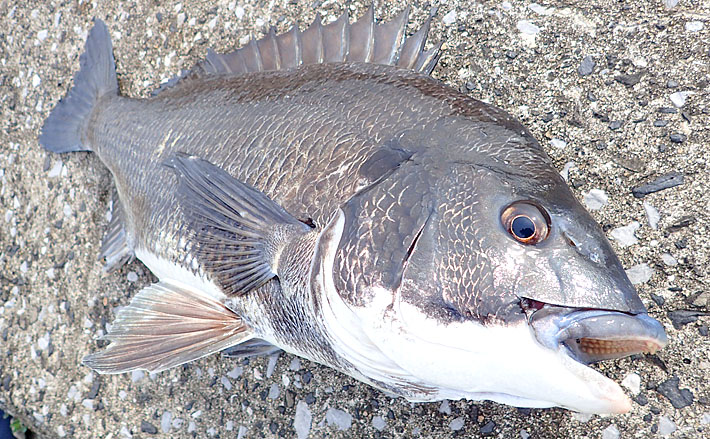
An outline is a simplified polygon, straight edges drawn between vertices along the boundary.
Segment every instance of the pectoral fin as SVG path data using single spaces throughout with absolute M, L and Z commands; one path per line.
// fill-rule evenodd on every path
M 119 373 L 140 369 L 157 372 L 209 355 L 250 339 L 254 335 L 238 316 L 218 300 L 198 291 L 165 283 L 158 283 L 142 289 L 127 306 L 119 311 L 111 329 L 104 339 L 112 342 L 105 350 L 84 357 L 83 363 L 99 373 Z
M 280 254 L 288 242 L 311 231 L 309 227 L 292 216 L 264 194 L 234 178 L 225 171 L 204 160 L 179 153 L 165 164 L 175 169 L 179 180 L 178 199 L 185 218 L 195 234 L 197 245 L 197 257 L 208 272 L 212 274 L 225 294 L 243 294 L 262 285 L 277 274 Z

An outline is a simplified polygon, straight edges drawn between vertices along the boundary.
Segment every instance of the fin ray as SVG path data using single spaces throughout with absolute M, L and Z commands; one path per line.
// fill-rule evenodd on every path
M 111 42 L 107 27 L 101 19 L 95 19 L 94 24 L 87 38 L 84 51 L 80 57 L 80 68 L 74 77 L 74 84 L 67 94 L 54 108 L 44 123 L 39 138 L 40 143 L 48 150 L 58 153 L 77 151 L 90 151 L 89 147 L 81 143 L 85 127 L 99 99 L 107 94 L 118 94 L 118 85 Z
M 273 267 L 277 265 L 280 250 L 293 236 L 308 233 L 310 228 L 296 219 L 261 192 L 235 179 L 225 171 L 204 160 L 182 154 L 178 154 L 165 163 L 174 169 L 178 176 L 178 199 L 191 229 L 196 230 L 197 256 L 227 294 L 243 294 L 262 285 L 277 275 Z
M 134 258 L 134 253 L 129 247 L 127 241 L 127 237 L 124 224 L 124 211 L 116 190 L 114 189 L 112 198 L 111 211 L 112 216 L 105 236 L 102 242 L 99 258 L 105 261 L 102 271 L 105 273 L 111 272 Z
M 363 62 L 396 66 L 430 74 L 439 58 L 440 44 L 425 52 L 424 47 L 431 22 L 431 16 L 411 37 L 405 37 L 410 8 L 406 8 L 392 21 L 375 25 L 374 8 L 371 4 L 363 16 L 351 24 L 347 10 L 334 21 L 326 25 L 322 24 L 320 15 L 316 14 L 313 23 L 301 32 L 296 25 L 287 32 L 277 35 L 273 28 L 260 40 L 252 39 L 244 46 L 231 52 L 219 54 L 210 49 L 205 59 L 188 72 L 182 73 L 161 86 L 158 91 L 208 75 L 237 75 L 254 72 L 295 68 L 305 64 L 340 62 Z
M 216 299 L 201 292 L 174 285 L 168 282 L 161 282 L 145 288 L 134 297 L 130 304 L 119 311 L 111 329 L 104 338 L 112 342 L 107 348 L 84 358 L 83 363 L 99 373 L 119 373 L 140 369 L 157 372 L 194 360 L 225 349 L 251 338 L 252 334 L 241 318 Z

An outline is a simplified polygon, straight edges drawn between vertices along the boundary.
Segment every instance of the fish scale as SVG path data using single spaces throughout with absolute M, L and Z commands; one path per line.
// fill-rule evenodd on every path
M 431 18 L 412 36 L 404 37 L 408 10 L 389 23 L 375 24 L 372 8 L 351 26 L 346 14 L 324 27 L 317 16 L 310 28 L 267 36 L 227 55 L 210 52 L 198 66 L 163 85 L 151 99 L 134 99 L 119 95 L 108 29 L 98 20 L 90 33 L 73 87 L 46 120 L 39 142 L 53 152 L 93 151 L 111 171 L 119 197 L 101 253 L 108 271 L 136 255 L 160 280 L 140 291 L 118 314 L 106 336 L 109 346 L 84 358 L 83 363 L 100 373 L 119 373 L 139 369 L 161 371 L 226 349 L 230 357 L 269 353 L 282 349 L 329 366 L 389 393 L 415 401 L 453 399 L 490 400 L 527 407 L 561 407 L 596 413 L 618 413 L 630 410 L 630 402 L 618 385 L 586 365 L 594 362 L 660 349 L 667 341 L 661 324 L 650 318 L 599 226 L 581 206 L 530 132 L 506 112 L 465 95 L 429 77 L 439 56 L 440 44 L 424 49 Z

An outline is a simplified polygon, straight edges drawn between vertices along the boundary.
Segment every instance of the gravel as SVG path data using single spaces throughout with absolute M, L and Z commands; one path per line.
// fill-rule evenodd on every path
M 632 189 L 633 195 L 638 198 L 642 198 L 647 195 L 667 189 L 682 185 L 684 184 L 685 178 L 683 174 L 676 171 L 673 171 L 658 177 L 655 179 L 645 184 L 636 187 Z
M 677 376 L 673 376 L 665 381 L 658 385 L 657 391 L 671 402 L 674 408 L 679 409 L 689 406 L 694 402 L 694 394 L 688 389 L 680 389 L 679 384 L 680 380 Z

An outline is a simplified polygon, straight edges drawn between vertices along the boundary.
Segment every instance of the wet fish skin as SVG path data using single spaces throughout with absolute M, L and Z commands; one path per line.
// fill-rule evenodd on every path
M 245 49 L 223 56 L 212 53 L 189 74 L 147 101 L 119 96 L 107 28 L 98 22 L 90 34 L 75 85 L 46 121 L 40 142 L 54 152 L 92 150 L 114 175 L 119 209 L 103 254 L 113 262 L 135 253 L 161 281 L 141 291 L 117 317 L 107 350 L 88 356 L 84 363 L 103 373 L 135 369 L 162 370 L 226 348 L 234 355 L 268 351 L 264 342 L 330 366 L 388 392 L 415 401 L 469 398 L 536 407 L 560 406 L 589 412 L 624 412 L 630 407 L 619 386 L 584 365 L 597 357 L 586 352 L 583 361 L 564 346 L 572 341 L 548 335 L 564 332 L 565 315 L 581 308 L 598 310 L 593 317 L 620 326 L 600 332 L 586 314 L 575 314 L 576 336 L 627 337 L 633 349 L 658 348 L 666 343 L 662 327 L 649 317 L 600 228 L 573 195 L 529 131 L 503 111 L 462 94 L 427 76 L 438 56 L 437 49 L 422 51 L 427 32 L 402 40 L 406 13 L 390 25 L 375 26 L 371 8 L 365 18 L 348 27 L 346 18 L 322 28 L 318 19 L 308 30 L 250 43 Z M 537 245 L 522 245 L 503 226 L 500 212 L 519 201 L 531 203 L 549 219 L 550 235 Z M 263 66 L 297 61 L 271 49 L 300 40 L 311 64 L 266 72 Z M 366 46 L 324 50 L 324 35 L 350 33 Z M 637 314 L 640 321 L 633 333 L 623 333 L 622 323 Z M 405 62 L 405 69 L 374 62 Z M 320 63 L 331 55 L 349 61 Z M 535 319 L 540 308 L 554 318 Z

